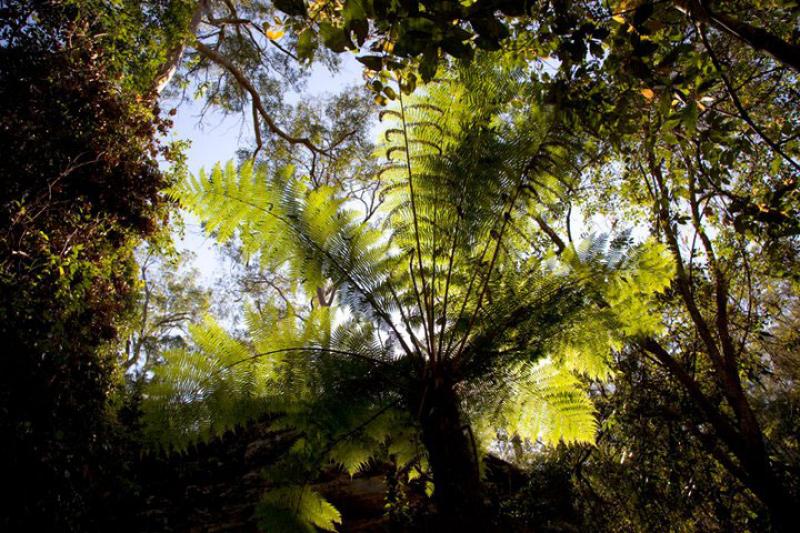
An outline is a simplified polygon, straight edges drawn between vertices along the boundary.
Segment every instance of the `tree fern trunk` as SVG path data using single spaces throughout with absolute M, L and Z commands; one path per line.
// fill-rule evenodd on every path
M 428 454 L 428 459 L 433 475 L 435 488 L 433 497 L 443 524 L 463 530 L 484 530 L 488 525 L 485 517 L 483 497 L 476 451 L 469 429 L 463 423 L 458 404 L 458 400 L 452 385 L 449 381 L 443 378 L 432 378 L 427 383 L 421 400 L 420 419 L 423 441 Z
M 786 488 L 782 480 L 778 477 L 769 463 L 769 459 L 763 450 L 749 452 L 748 461 L 743 461 L 750 477 L 746 484 L 764 504 L 769 513 L 773 532 L 779 533 L 797 531 L 798 502 L 794 500 L 790 492 Z

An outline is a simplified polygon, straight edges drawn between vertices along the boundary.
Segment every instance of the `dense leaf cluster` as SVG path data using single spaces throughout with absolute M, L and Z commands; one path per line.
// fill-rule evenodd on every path
M 117 371 L 114 351 L 104 346 L 115 338 L 118 321 L 134 300 L 137 282 L 133 248 L 141 237 L 153 233 L 165 215 L 165 204 L 159 193 L 169 180 L 158 168 L 156 135 L 168 125 L 156 118 L 158 110 L 122 90 L 119 73 L 109 69 L 104 49 L 87 29 L 72 2 L 4 2 L 0 46 L 0 143 L 4 148 L 0 166 L 0 334 L 4 350 L 0 367 L 0 404 L 3 439 L 3 469 L 13 494 L 3 502 L 3 527 L 14 529 L 21 526 L 84 530 L 91 527 L 90 514 L 100 508 L 97 499 L 109 487 L 110 472 L 116 469 L 107 406 Z

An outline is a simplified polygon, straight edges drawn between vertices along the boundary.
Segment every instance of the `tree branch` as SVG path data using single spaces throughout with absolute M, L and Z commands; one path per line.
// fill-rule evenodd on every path
M 756 50 L 764 51 L 779 62 L 800 73 L 800 46 L 792 44 L 766 30 L 738 20 L 727 15 L 712 12 L 705 0 L 674 0 L 678 9 L 686 13 L 699 22 L 707 23 L 718 30 L 732 36 Z
M 194 46 L 199 53 L 208 59 L 217 64 L 229 72 L 236 80 L 242 89 L 249 93 L 254 107 L 265 123 L 269 131 L 289 143 L 303 145 L 313 152 L 327 155 L 329 152 L 318 147 L 307 137 L 294 137 L 285 132 L 279 127 L 271 116 L 266 110 L 259 94 L 257 90 L 243 72 L 236 67 L 232 62 L 217 51 L 198 41 Z
M 641 349 L 653 355 L 656 359 L 672 376 L 678 380 L 709 422 L 728 446 L 738 457 L 744 450 L 741 441 L 741 437 L 734 427 L 703 392 L 695 379 L 687 373 L 685 369 L 653 338 L 645 338 L 637 344 Z
M 533 217 L 540 227 L 544 232 L 551 240 L 557 248 L 557 255 L 559 255 L 563 252 L 566 247 L 564 242 L 553 228 L 549 226 L 545 220 L 539 215 Z

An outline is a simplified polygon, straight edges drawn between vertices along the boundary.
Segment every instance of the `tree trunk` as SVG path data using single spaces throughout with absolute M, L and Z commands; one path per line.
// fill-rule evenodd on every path
M 769 459 L 762 432 L 742 390 L 738 378 L 729 378 L 731 382 L 738 383 L 739 395 L 729 397 L 729 402 L 738 405 L 734 406 L 734 412 L 746 414 L 746 423 L 742 424 L 741 420 L 735 425 L 717 404 L 712 403 L 704 394 L 697 383 L 665 349 L 653 339 L 645 339 L 639 344 L 643 349 L 654 355 L 667 371 L 683 386 L 698 410 L 714 429 L 715 438 L 727 451 L 715 456 L 722 466 L 754 494 L 768 510 L 774 531 L 791 531 L 793 511 L 800 503 L 794 501 L 777 474 Z M 715 449 L 714 444 L 705 443 L 710 451 Z M 737 461 L 726 459 L 729 452 Z
M 471 431 L 462 421 L 457 398 L 451 382 L 441 377 L 427 380 L 421 401 L 420 418 L 423 442 L 426 448 L 435 486 L 433 497 L 443 523 L 453 530 L 484 531 L 488 528 L 480 479 L 477 452 Z
M 796 521 L 798 504 L 786 489 L 783 481 L 779 479 L 770 463 L 765 451 L 759 454 L 759 450 L 755 450 L 752 455 L 740 459 L 749 477 L 749 483 L 745 483 L 766 507 L 769 513 L 773 531 L 781 533 L 795 531 L 797 526 Z

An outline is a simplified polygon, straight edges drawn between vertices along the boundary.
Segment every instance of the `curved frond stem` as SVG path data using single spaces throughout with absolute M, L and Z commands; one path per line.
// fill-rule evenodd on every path
M 384 414 L 390 409 L 397 406 L 403 399 L 397 399 L 396 401 L 390 402 L 371 415 L 364 421 L 354 428 L 334 439 L 332 441 L 321 454 L 323 457 L 332 450 L 335 445 L 344 440 L 353 437 L 368 427 L 371 423 L 375 422 L 378 418 Z
M 307 487 L 311 481 L 311 475 L 317 474 L 316 470 L 337 444 L 357 435 L 365 430 L 371 424 L 377 420 L 390 409 L 397 406 L 402 399 L 398 399 L 382 407 L 362 422 L 352 429 L 334 438 L 312 461 L 316 468 L 309 469 L 307 474 L 303 483 L 303 488 Z
M 241 365 L 258 360 L 263 357 L 284 353 L 301 352 L 316 353 L 338 355 L 344 355 L 358 358 L 377 365 L 390 366 L 389 362 L 376 359 L 355 352 L 326 348 L 307 346 L 309 347 L 291 347 L 256 353 L 251 356 L 233 362 L 217 369 L 211 372 L 202 379 L 190 390 L 184 392 L 191 395 L 200 392 L 205 384 L 209 383 L 212 379 L 218 376 L 224 372 Z
M 427 325 L 422 314 L 424 311 L 425 306 L 423 305 L 416 278 L 414 274 L 414 267 L 413 265 L 414 259 L 413 254 L 409 259 L 409 274 L 417 303 L 419 309 L 423 320 L 423 331 L 426 342 L 428 346 L 429 359 L 433 359 L 434 355 L 433 355 L 431 339 L 428 332 Z
M 445 295 L 443 305 L 443 312 L 441 318 L 441 327 L 437 346 L 437 340 L 435 334 L 435 294 L 438 246 L 437 245 L 437 230 L 439 226 L 438 216 L 441 202 L 439 196 L 442 187 L 435 186 L 435 200 L 433 204 L 432 247 L 432 266 L 431 293 L 430 297 L 431 307 L 430 334 L 432 347 L 431 358 L 438 363 L 442 358 L 442 340 L 446 318 L 446 303 L 453 261 L 453 254 L 451 253 L 448 265 L 448 271 L 445 286 Z M 411 122 L 410 126 L 433 126 L 439 133 L 439 144 L 443 145 L 445 138 L 445 129 L 430 121 Z M 450 99 L 446 111 L 440 111 L 442 117 L 449 115 L 454 99 Z M 459 195 L 457 212 L 460 211 L 464 195 Z M 458 229 L 454 227 L 453 253 L 455 249 L 455 241 Z M 442 149 L 439 147 L 439 154 L 442 155 Z
M 399 99 L 401 114 L 401 121 L 403 128 L 403 134 L 406 156 L 406 164 L 408 184 L 414 229 L 418 264 L 421 281 L 423 296 L 425 296 L 427 287 L 422 260 L 422 254 L 417 209 L 413 181 L 413 173 L 411 165 L 411 157 L 405 108 L 402 95 L 402 89 L 399 92 Z M 426 309 L 420 309 L 428 344 L 429 353 L 433 355 L 433 348 L 429 330 L 432 331 L 433 320 L 432 315 L 432 311 L 426 300 L 425 305 Z M 432 302 L 433 296 L 433 287 L 430 291 Z
M 441 320 L 437 351 L 437 357 L 441 360 L 446 355 L 442 353 L 444 335 L 447 317 L 447 312 L 449 296 L 449 292 L 452 274 L 454 262 L 455 252 L 457 247 L 458 237 L 458 233 L 457 228 L 454 227 L 452 243 L 449 255 L 447 271 L 446 276 Z M 461 197 L 459 200 L 459 210 L 461 207 Z
M 302 352 L 329 354 L 350 356 L 379 365 L 390 366 L 389 362 L 369 357 L 359 353 L 345 350 L 309 346 L 305 347 L 292 347 L 256 353 L 249 357 L 235 361 L 219 369 L 216 374 L 243 364 L 254 361 L 262 357 L 281 353 Z
M 491 241 L 487 241 L 478 260 L 477 265 L 470 278 L 464 298 L 463 298 L 459 312 L 454 321 L 458 322 L 462 316 L 465 310 L 472 292 L 472 289 L 479 273 L 481 265 L 489 249 Z M 456 332 L 454 329 L 448 340 L 448 344 L 445 350 L 448 355 L 455 340 Z M 495 225 L 498 223 L 495 220 Z
M 310 460 L 312 467 L 307 469 L 303 480 L 300 486 L 300 493 L 293 511 L 296 517 L 300 512 L 300 504 L 302 500 L 302 495 L 308 488 L 311 483 L 313 476 L 318 474 L 318 470 L 328 455 L 338 444 L 363 432 L 368 427 L 392 408 L 397 406 L 400 402 L 400 398 L 385 405 L 372 414 L 366 419 L 350 430 L 334 438 L 319 452 Z
M 410 338 L 419 353 L 419 358 L 421 361 L 421 357 L 422 348 L 419 340 L 414 333 L 410 326 L 410 321 L 397 294 L 389 279 L 387 285 L 400 313 L 402 321 L 405 325 Z
M 521 178 L 513 197 L 511 198 L 508 210 L 503 210 L 503 220 L 497 238 L 497 243 L 493 252 L 483 283 L 480 293 L 466 330 L 456 353 L 453 359 L 458 359 L 463 351 L 482 305 L 494 267 L 498 258 L 506 228 L 511 217 L 511 212 L 519 197 L 527 177 L 527 168 Z
M 520 179 L 517 188 L 509 205 L 508 211 L 502 209 L 501 214 L 503 220 L 497 239 L 498 243 L 494 250 L 488 271 L 476 306 L 471 318 L 467 329 L 454 358 L 459 357 L 465 346 L 481 305 L 500 248 L 500 244 L 511 215 L 511 211 L 527 182 L 531 180 L 530 174 L 546 143 L 541 143 L 536 153 L 529 161 L 520 175 Z M 480 271 L 480 267 L 491 242 L 487 241 L 476 268 L 471 277 L 457 320 L 461 318 L 465 309 L 475 280 Z M 447 351 L 449 353 L 456 334 L 455 329 L 448 342 Z M 492 227 L 497 226 L 497 219 Z

